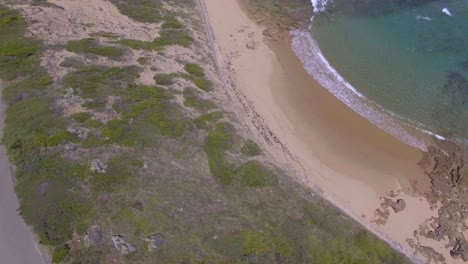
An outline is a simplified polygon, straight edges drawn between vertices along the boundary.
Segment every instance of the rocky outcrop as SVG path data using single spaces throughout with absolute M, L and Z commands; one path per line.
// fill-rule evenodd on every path
M 97 159 L 93 160 L 92 160 L 91 164 L 90 169 L 91 172 L 102 173 L 106 173 L 107 169 L 107 164 Z
M 125 237 L 124 237 L 120 235 L 115 235 L 111 238 L 113 242 L 116 249 L 119 250 L 120 253 L 126 255 L 136 252 L 136 247 L 126 240 Z
M 421 226 L 417 236 L 421 236 L 439 241 L 443 239 L 448 239 L 447 249 L 453 258 L 460 258 L 464 261 L 468 261 L 468 241 L 464 238 L 463 230 L 468 229 L 468 180 L 464 168 L 465 161 L 467 160 L 467 150 L 459 145 L 447 142 L 439 142 L 437 146 L 430 147 L 419 164 L 431 180 L 431 191 L 425 195 L 431 203 L 438 209 L 438 217 L 430 218 L 429 224 Z
M 164 234 L 160 233 L 153 235 L 146 238 L 145 240 L 148 244 L 148 251 L 152 252 L 157 250 L 160 249 L 166 239 L 166 237 Z
M 103 240 L 103 238 L 101 230 L 97 227 L 93 227 L 91 228 L 90 228 L 84 238 L 85 244 L 88 246 L 98 245 L 102 244 Z

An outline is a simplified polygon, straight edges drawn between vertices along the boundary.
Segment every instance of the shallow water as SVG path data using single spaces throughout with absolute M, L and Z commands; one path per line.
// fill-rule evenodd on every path
M 330 80 L 322 80 L 326 87 L 355 110 L 375 123 L 382 123 L 381 128 L 392 131 L 397 136 L 406 137 L 405 132 L 392 123 L 381 119 L 394 118 L 449 138 L 468 139 L 468 0 L 411 0 L 365 1 L 349 0 L 321 1 L 322 5 L 317 5 L 318 0 L 314 2 L 316 11 L 322 11 L 314 16 L 310 29 L 294 33 L 295 52 L 299 55 L 311 74 L 320 79 L 331 78 L 335 88 L 331 87 Z M 307 65 L 307 60 L 321 58 L 330 64 L 327 70 L 325 62 L 318 66 Z M 309 41 L 306 48 L 306 31 L 315 41 Z M 342 82 L 341 88 L 349 91 L 338 91 L 336 82 Z M 331 69 L 336 69 L 336 74 L 331 73 Z M 318 47 L 309 47 L 318 44 Z

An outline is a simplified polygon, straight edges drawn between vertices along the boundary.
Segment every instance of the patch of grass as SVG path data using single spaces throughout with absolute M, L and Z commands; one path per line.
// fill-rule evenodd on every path
M 209 92 L 213 90 L 213 85 L 211 81 L 205 78 L 197 78 L 194 80 L 194 84 L 200 89 L 204 91 Z
M 205 76 L 204 70 L 198 65 L 193 63 L 189 63 L 184 66 L 186 67 L 184 67 L 187 72 L 188 73 L 193 76 L 201 78 Z
M 62 245 L 55 248 L 52 255 L 52 263 L 59 263 L 63 261 L 67 256 L 69 252 L 69 248 L 67 246 L 63 245 Z
M 247 187 L 258 188 L 275 185 L 277 183 L 277 179 L 275 175 L 264 166 L 264 165 L 257 161 L 248 161 L 242 165 L 236 170 L 236 174 L 238 174 L 241 178 L 241 184 Z
M 151 58 L 145 57 L 140 57 L 140 59 L 139 57 L 137 61 L 140 65 L 145 66 L 150 65 L 151 63 Z
M 73 142 L 77 142 L 78 140 L 78 138 L 74 135 L 68 131 L 63 131 L 54 135 L 53 135 L 46 139 L 46 146 L 55 146 L 66 143 L 68 141 Z
M 91 182 L 94 190 L 98 192 L 112 192 L 116 188 L 124 183 L 132 177 L 132 173 L 129 162 L 130 158 L 126 155 L 122 155 L 113 158 L 107 161 L 107 169 L 105 173 L 99 173 L 95 172 L 92 174 Z
M 140 68 L 136 66 L 120 67 L 92 66 L 87 67 L 68 74 L 64 78 L 64 87 L 70 87 L 76 90 L 81 97 L 86 98 L 91 98 L 95 100 L 103 99 L 109 95 L 118 95 L 131 88 L 134 82 L 140 75 Z
M 79 233 L 86 229 L 93 212 L 90 204 L 87 198 L 82 197 L 80 191 L 74 189 L 77 183 L 86 177 L 88 169 L 81 165 L 56 155 L 48 156 L 43 155 L 39 160 L 29 160 L 27 165 L 18 167 L 16 190 L 18 197 L 21 202 L 20 208 L 21 214 L 27 223 L 31 225 L 39 236 L 41 243 L 54 246 L 62 245 L 71 238 L 75 231 Z
M 183 27 L 181 23 L 179 22 L 177 18 L 168 16 L 167 15 L 164 19 L 164 22 L 162 26 L 163 29 L 169 29 L 167 28 L 176 29 L 181 29 Z
M 107 32 L 102 31 L 98 32 L 94 32 L 89 35 L 94 38 L 95 37 L 100 37 L 109 39 L 114 40 L 119 38 L 120 36 L 118 34 L 111 32 Z
M 3 93 L 3 98 L 6 102 L 10 104 L 16 102 L 26 99 L 31 99 L 29 98 L 37 97 L 51 84 L 51 80 L 50 76 L 46 75 L 39 75 L 41 76 L 29 77 L 17 82 L 15 82 L 4 88 Z
M 121 113 L 124 119 L 120 120 L 110 120 L 102 129 L 102 135 L 107 138 L 107 143 L 114 143 L 125 146 L 140 146 L 147 147 L 152 146 L 157 143 L 157 139 L 160 135 L 165 136 L 178 137 L 184 133 L 186 122 L 176 106 L 172 103 L 170 94 L 163 90 L 157 87 L 145 86 L 139 86 L 127 91 L 125 95 L 125 99 L 114 107 L 118 109 L 127 109 Z M 124 105 L 124 107 L 119 106 L 119 104 Z
M 246 140 L 248 141 L 244 143 L 241 149 L 241 153 L 247 156 L 257 156 L 261 154 L 262 152 L 258 144 L 256 143 L 252 140 Z
M 160 22 L 163 18 L 162 11 L 163 13 L 162 3 L 159 1 L 137 0 L 128 1 L 126 0 L 111 0 L 111 2 L 115 4 L 119 9 L 121 13 L 130 17 L 140 22 L 152 23 L 156 23 Z
M 206 100 L 199 98 L 195 91 L 189 88 L 185 88 L 183 94 L 185 99 L 184 104 L 185 106 L 197 109 L 201 111 L 205 111 L 216 108 L 216 104 L 212 101 L 210 100 Z
M 99 128 L 103 125 L 102 124 L 99 120 L 93 119 L 91 119 L 87 121 L 84 125 L 84 127 L 91 128 Z
M 87 38 L 76 41 L 68 41 L 65 47 L 68 51 L 85 54 L 91 54 L 108 57 L 115 60 L 121 60 L 125 54 L 125 50 L 119 47 L 101 46 L 98 40 L 94 38 Z
M 271 245 L 267 240 L 261 233 L 251 231 L 247 231 L 243 233 L 244 246 L 243 250 L 244 254 L 248 254 L 263 255 L 270 253 L 271 253 L 272 249 Z
M 18 11 L 8 9 L 6 6 L 0 5 L 0 78 L 7 81 L 13 80 L 20 76 L 24 76 L 26 75 L 33 76 L 44 75 L 43 70 L 35 66 L 39 64 L 39 58 L 38 53 L 41 47 L 40 41 L 33 39 L 23 37 L 26 27 L 24 19 Z
M 220 119 L 224 116 L 222 112 L 220 111 L 215 111 L 201 116 L 195 119 L 194 122 L 197 128 L 200 129 L 207 129 L 209 125 L 216 121 Z
M 60 63 L 61 68 L 62 67 L 71 68 L 80 69 L 85 67 L 85 64 L 81 61 L 73 58 L 67 57 Z
M 72 119 L 79 123 L 83 123 L 89 120 L 91 116 L 92 115 L 88 112 L 78 112 L 80 113 L 76 113 L 70 116 Z
M 88 137 L 82 142 L 81 146 L 84 148 L 93 148 L 98 147 L 106 143 L 100 138 L 94 135 L 88 135 Z
M 219 179 L 222 184 L 227 185 L 231 184 L 234 179 L 234 172 L 233 165 L 227 162 L 225 158 L 225 152 L 232 148 L 234 134 L 234 130 L 233 126 L 229 123 L 219 123 L 210 131 L 205 141 L 204 148 L 206 155 L 207 153 L 209 167 L 212 174 Z
M 156 84 L 161 85 L 170 85 L 174 83 L 174 75 L 172 74 L 156 74 L 154 77 Z
M 47 139 L 58 131 L 64 131 L 64 124 L 63 120 L 55 118 L 50 107 L 52 101 L 48 98 L 28 98 L 20 101 L 9 106 L 6 111 L 6 115 L 4 133 L 2 141 L 5 146 L 10 159 L 17 165 L 32 155 L 35 155 L 40 148 L 47 145 Z
M 193 42 L 193 38 L 185 33 L 183 30 L 166 29 L 160 32 L 160 37 L 156 38 L 152 41 L 143 41 L 130 39 L 126 39 L 115 42 L 122 45 L 123 45 L 136 50 L 146 50 L 161 51 L 166 46 L 177 45 L 187 47 Z

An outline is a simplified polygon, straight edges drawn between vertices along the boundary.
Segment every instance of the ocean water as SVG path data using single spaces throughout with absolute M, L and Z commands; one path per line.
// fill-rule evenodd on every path
M 304 64 L 309 73 L 336 96 L 357 112 L 391 134 L 416 147 L 424 148 L 424 142 L 417 141 L 402 123 L 443 138 L 464 141 L 468 140 L 468 0 L 311 0 L 315 15 L 307 27 L 292 32 L 294 50 Z

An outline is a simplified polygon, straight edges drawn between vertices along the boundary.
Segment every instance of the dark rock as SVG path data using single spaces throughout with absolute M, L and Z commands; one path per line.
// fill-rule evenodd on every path
M 119 235 L 115 235 L 111 238 L 114 244 L 115 248 L 119 250 L 120 252 L 120 253 L 125 255 L 130 254 L 136 252 L 136 247 L 127 241 L 124 236 Z
M 102 234 L 101 230 L 97 227 L 92 227 L 87 233 L 84 238 L 85 242 L 88 246 L 93 245 L 98 245 L 102 244 Z
M 148 251 L 152 252 L 153 251 L 158 250 L 163 244 L 166 238 L 166 237 L 164 234 L 160 233 L 153 235 L 146 238 L 145 241 L 148 242 Z
M 90 171 L 93 172 L 102 173 L 106 173 L 107 167 L 107 165 L 103 162 L 99 160 L 96 159 L 91 162 Z
M 398 199 L 397 201 L 390 204 L 390 205 L 395 212 L 396 213 L 397 213 L 404 210 L 406 208 L 406 204 L 404 200 L 402 199 Z

